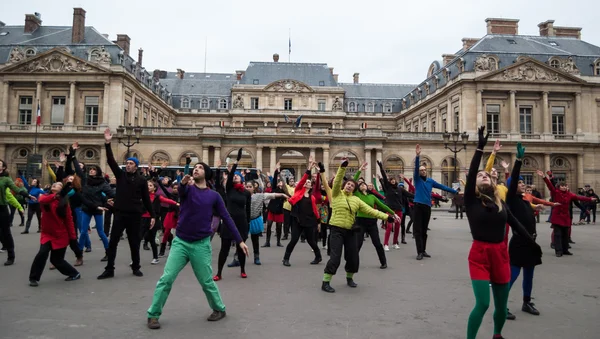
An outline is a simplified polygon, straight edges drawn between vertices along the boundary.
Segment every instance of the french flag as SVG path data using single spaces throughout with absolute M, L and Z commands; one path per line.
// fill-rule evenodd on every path
M 38 127 L 41 123 L 41 119 L 40 104 L 39 100 L 38 99 L 37 112 L 36 124 Z

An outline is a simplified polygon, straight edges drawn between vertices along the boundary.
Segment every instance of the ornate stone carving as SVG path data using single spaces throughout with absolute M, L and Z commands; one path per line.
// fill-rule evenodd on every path
M 244 107 L 244 103 L 243 99 L 241 95 L 237 95 L 235 99 L 234 100 L 233 105 L 233 109 L 243 109 Z
M 70 58 L 58 53 L 41 58 L 33 60 L 30 62 L 15 70 L 15 72 L 27 72 L 31 73 L 44 72 L 88 72 L 94 70 L 85 63 L 81 61 Z
M 565 59 L 564 59 L 556 57 L 551 59 L 551 61 L 555 61 L 554 60 L 558 61 L 559 65 L 558 69 L 559 69 L 564 72 L 577 75 L 581 73 L 580 72 L 577 67 L 572 57 L 569 57 Z
M 494 71 L 498 69 L 498 63 L 496 58 L 485 54 L 480 55 L 475 61 L 475 71 Z
M 502 79 L 510 81 L 534 81 L 553 82 L 557 82 L 561 80 L 557 73 L 551 71 L 540 67 L 531 62 L 529 62 L 517 67 L 508 69 L 503 72 Z
M 156 164 L 161 164 L 161 165 L 166 162 L 168 163 L 170 159 L 169 155 L 162 151 L 158 151 L 153 154 L 151 159 L 151 163 Z
M 340 101 L 339 97 L 336 97 L 332 105 L 332 111 L 337 112 L 339 112 L 343 110 L 343 106 L 341 101 Z
M 459 74 L 463 72 L 464 70 L 464 59 L 459 57 L 456 63 L 456 64 L 458 71 Z
M 14 47 L 11 51 L 8 62 L 8 64 L 15 63 L 17 63 L 26 59 L 26 55 L 22 48 L 18 47 Z
M 310 88 L 303 84 L 297 81 L 293 80 L 279 80 L 269 85 L 265 90 L 273 91 L 278 92 L 293 92 L 297 93 L 306 92 L 313 92 Z
M 307 107 L 308 105 L 309 97 L 307 95 L 303 95 L 301 98 L 301 101 L 302 107 Z
M 405 98 L 403 98 L 402 101 L 402 108 L 403 110 L 406 109 L 407 105 L 407 102 Z
M 268 98 L 268 105 L 270 106 L 274 106 L 275 102 L 275 96 L 273 95 L 269 95 Z
M 450 70 L 449 72 L 448 68 L 445 68 L 442 70 L 442 74 L 445 79 L 446 83 L 449 81 L 450 74 Z
M 101 48 L 95 48 L 92 50 L 90 60 L 104 65 L 110 65 L 111 63 L 111 58 L 110 53 L 109 53 L 105 50 L 104 46 L 99 47 Z

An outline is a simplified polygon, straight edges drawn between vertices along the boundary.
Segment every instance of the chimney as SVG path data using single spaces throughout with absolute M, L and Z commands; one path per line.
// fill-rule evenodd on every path
M 278 62 L 279 60 L 279 54 L 275 53 L 274 55 L 273 53 L 273 62 Z
M 34 13 L 36 14 L 26 14 L 25 17 L 25 22 L 24 33 L 32 33 L 38 29 L 41 25 L 42 22 L 39 13 Z
M 555 35 L 558 37 L 570 37 L 575 38 L 581 40 L 581 32 L 582 28 L 576 27 L 561 27 L 556 26 L 554 29 Z
M 143 54 L 143 50 L 141 47 L 138 51 L 138 65 L 141 69 L 142 65 Z
M 339 74 L 333 74 L 334 81 L 337 83 L 338 82 Z
M 491 18 L 486 18 L 487 28 L 487 34 L 499 34 L 514 35 L 518 35 L 518 25 L 519 19 Z
M 130 49 L 130 38 L 128 35 L 124 34 L 117 34 L 117 39 L 116 44 L 124 51 L 124 55 L 129 55 Z
M 353 82 L 354 84 L 358 84 L 359 82 L 359 73 L 354 73 L 353 76 Z
M 555 21 L 553 20 L 548 20 L 545 22 L 541 22 L 543 23 L 538 24 L 540 36 L 552 37 L 555 36 L 554 26 L 553 25 Z
M 153 79 L 157 80 L 158 78 L 159 80 L 160 75 L 160 71 L 159 69 L 155 69 L 153 72 Z
M 85 17 L 86 11 L 81 8 L 74 8 L 73 16 L 72 37 L 72 43 L 78 44 L 82 42 L 85 38 Z
M 462 39 L 463 47 L 463 51 L 467 50 L 468 49 L 474 45 L 480 40 L 476 38 L 464 38 Z
M 236 79 L 239 81 L 241 81 L 245 72 L 246 71 L 240 70 L 236 70 Z
M 334 74 L 333 71 L 334 73 L 334 68 L 333 67 L 329 67 L 330 74 L 333 75 Z
M 181 69 L 177 69 L 177 78 L 181 79 L 185 79 L 184 78 L 185 71 Z
M 444 54 L 442 55 L 443 61 L 443 66 L 445 66 L 457 56 L 453 54 Z

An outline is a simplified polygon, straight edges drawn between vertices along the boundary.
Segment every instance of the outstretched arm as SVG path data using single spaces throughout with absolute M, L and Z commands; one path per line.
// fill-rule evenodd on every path
M 467 177 L 467 181 L 465 187 L 465 191 L 464 195 L 465 205 L 466 206 L 472 205 L 476 200 L 476 179 L 478 171 L 482 158 L 483 154 L 483 150 L 487 142 L 489 136 L 489 132 L 484 135 L 485 127 L 481 126 L 478 130 L 478 146 L 472 159 Z
M 507 194 L 506 201 L 509 201 L 509 199 L 517 199 L 517 190 L 519 179 L 520 173 L 520 169 L 522 165 L 522 160 L 524 156 L 525 149 L 520 142 L 517 145 L 517 158 L 513 167 L 511 178 L 511 182 Z M 506 169 L 508 168 L 508 164 L 503 161 L 502 166 Z

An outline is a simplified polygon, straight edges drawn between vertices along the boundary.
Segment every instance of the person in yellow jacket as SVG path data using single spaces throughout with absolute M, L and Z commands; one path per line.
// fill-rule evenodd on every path
M 330 206 L 332 210 L 332 214 L 329 221 L 330 231 L 330 258 L 324 270 L 324 275 L 321 289 L 326 292 L 333 293 L 336 291 L 330 286 L 330 281 L 340 265 L 341 261 L 342 249 L 343 249 L 346 262 L 345 268 L 347 281 L 347 285 L 354 288 L 358 286 L 353 279 L 354 274 L 358 272 L 359 264 L 359 257 L 357 245 L 357 233 L 352 229 L 355 222 L 356 215 L 359 211 L 369 216 L 390 222 L 396 221 L 401 222 L 396 215 L 392 216 L 374 209 L 353 194 L 357 188 L 357 183 L 353 180 L 349 180 L 342 186 L 343 179 L 349 162 L 347 158 L 343 158 L 334 180 L 332 189 L 326 182 L 323 182 L 328 195 L 331 197 Z M 323 163 L 319 163 L 320 172 L 323 173 L 325 170 Z
M 502 201 L 506 201 L 506 196 L 508 192 L 508 188 L 503 184 L 498 184 L 498 176 L 499 178 L 498 172 L 493 166 L 496 156 L 496 154 L 502 147 L 499 140 L 496 140 L 491 155 L 490 155 L 486 164 L 485 171 L 491 174 L 492 181 L 494 185 L 496 185 L 499 194 Z M 505 174 L 509 174 L 508 169 L 508 165 L 504 161 L 502 165 L 505 170 Z

